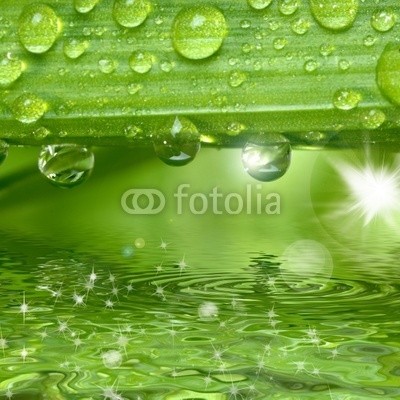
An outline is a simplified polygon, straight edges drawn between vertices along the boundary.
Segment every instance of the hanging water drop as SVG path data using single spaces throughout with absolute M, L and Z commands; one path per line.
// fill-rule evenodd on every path
M 392 102 L 400 105 L 400 87 L 399 83 L 400 71 L 400 44 L 391 43 L 386 46 L 381 55 L 378 61 L 376 72 L 376 77 L 378 86 L 384 95 Z
M 131 28 L 136 27 L 142 24 L 147 18 L 152 8 L 151 3 L 147 0 L 115 0 L 113 8 L 113 16 L 116 21 L 122 26 L 127 28 Z
M 267 7 L 271 4 L 272 0 L 247 0 L 248 4 L 253 8 L 257 10 L 261 10 L 266 8 Z
M 322 27 L 333 30 L 342 30 L 350 28 L 356 19 L 359 4 L 358 0 L 310 0 L 310 5 L 313 16 Z
M 19 59 L 14 57 L 9 53 L 0 61 L 0 86 L 5 87 L 9 86 L 13 83 L 19 78 L 22 73 L 23 64 Z
M 260 181 L 267 182 L 273 181 L 283 176 L 289 168 L 291 159 L 291 149 L 290 142 L 283 136 L 279 134 L 270 133 L 268 134 L 264 134 L 251 138 L 245 146 L 242 152 L 242 160 L 245 170 L 254 178 Z
M 32 4 L 24 9 L 19 19 L 19 25 L 18 30 L 19 38 L 23 46 L 30 52 L 40 54 L 49 50 L 55 42 L 61 29 L 61 24 L 57 15 L 51 7 L 43 4 Z
M 151 70 L 152 67 L 154 62 L 154 57 L 151 53 L 144 51 L 136 51 L 130 56 L 129 60 L 129 64 L 131 69 L 136 72 L 142 74 L 144 74 Z
M 14 116 L 17 120 L 23 123 L 29 124 L 37 121 L 44 115 L 48 108 L 48 104 L 42 99 L 34 94 L 30 93 L 24 93 L 14 100 L 11 109 Z
M 8 154 L 8 144 L 2 140 L 0 140 L 0 165 L 4 162 Z
M 94 9 L 94 7 L 98 4 L 99 0 L 74 0 L 74 6 L 76 11 L 84 14 L 89 12 Z
M 176 51 L 186 58 L 195 60 L 208 58 L 219 50 L 227 34 L 228 30 L 225 18 L 221 11 L 214 7 L 210 6 L 196 6 L 198 7 L 185 8 L 179 12 L 174 21 L 172 31 L 172 38 L 174 47 Z
M 337 91 L 336 91 L 333 97 L 333 104 L 337 109 L 344 110 L 350 110 L 356 108 L 361 100 L 362 100 L 362 97 L 360 93 L 354 90 L 345 89 L 341 89 Z
M 157 136 L 154 141 L 154 147 L 156 155 L 165 163 L 172 166 L 182 166 L 187 164 L 192 161 L 200 150 L 200 135 L 195 125 L 188 119 L 184 117 L 176 117 L 168 131 Z
M 381 32 L 386 32 L 393 28 L 395 24 L 396 20 L 396 15 L 392 10 L 388 9 L 383 9 L 385 10 L 379 10 L 374 13 L 371 18 L 371 25 L 376 31 Z
M 92 152 L 85 147 L 73 144 L 62 144 L 58 145 L 51 145 L 43 146 L 39 157 L 38 166 L 41 173 L 53 184 L 62 188 L 70 188 L 78 185 L 88 179 L 94 167 L 94 156 Z

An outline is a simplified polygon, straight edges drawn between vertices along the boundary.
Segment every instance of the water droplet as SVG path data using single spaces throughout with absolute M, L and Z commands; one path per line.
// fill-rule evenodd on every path
M 142 89 L 142 85 L 138 83 L 132 83 L 128 85 L 127 90 L 128 88 L 128 93 L 132 95 L 137 93 Z
M 322 27 L 333 30 L 340 30 L 347 29 L 351 27 L 357 15 L 359 2 L 356 0 L 310 0 L 311 11 L 316 20 Z
M 257 10 L 261 10 L 266 8 L 267 7 L 271 4 L 272 0 L 247 0 L 248 4 L 253 8 Z
M 310 26 L 311 25 L 309 20 L 303 18 L 299 18 L 291 22 L 291 28 L 293 32 L 299 35 L 303 35 L 309 30 Z
M 122 355 L 119 351 L 115 350 L 111 350 L 104 353 L 102 354 L 102 358 L 104 366 L 111 369 L 118 368 L 121 366 L 122 362 Z M 119 398 L 121 396 L 116 396 L 116 398 L 118 397 Z
M 99 0 L 74 0 L 74 6 L 76 11 L 80 13 L 87 13 L 94 9 L 94 7 L 98 4 Z
M 274 49 L 278 50 L 282 50 L 287 44 L 288 42 L 286 38 L 276 38 L 275 40 L 274 38 L 273 45 Z
M 319 63 L 313 59 L 312 59 L 305 62 L 304 67 L 305 71 L 309 72 L 313 72 L 314 71 L 319 67 Z
M 254 178 L 260 181 L 266 182 L 273 181 L 283 176 L 289 168 L 291 159 L 291 147 L 289 141 L 283 136 L 279 134 L 270 133 L 268 134 L 264 134 L 251 138 L 245 146 L 242 152 L 242 160 L 245 170 Z
M 380 110 L 376 109 L 372 109 L 363 114 L 362 119 L 362 123 L 365 128 L 370 129 L 376 129 L 380 127 L 385 121 L 386 120 L 386 116 L 384 112 Z
M 339 60 L 338 67 L 339 65 L 340 70 L 345 71 L 349 69 L 350 67 L 350 62 L 348 60 L 342 59 L 343 60 Z
M 362 100 L 362 97 L 360 93 L 354 90 L 343 89 L 339 89 L 341 90 L 336 91 L 333 97 L 333 104 L 337 109 L 344 110 L 350 110 L 356 108 L 361 100 Z
M 370 47 L 374 45 L 376 43 L 377 39 L 377 38 L 371 35 L 369 35 L 365 37 L 363 42 L 366 47 Z
M 41 127 L 37 129 L 32 133 L 36 140 L 41 140 L 45 138 L 52 133 L 45 127 Z
M 391 101 L 399 105 L 400 105 L 400 87 L 399 83 L 400 69 L 400 44 L 388 44 L 383 51 L 378 61 L 376 73 L 377 84 L 384 95 Z
M 117 66 L 116 62 L 114 60 L 106 58 L 99 60 L 98 64 L 101 72 L 107 74 L 114 72 Z
M 140 25 L 145 21 L 152 9 L 151 3 L 147 0 L 115 0 L 113 8 L 113 16 L 120 25 L 124 27 L 131 28 L 136 27 Z
M 241 28 L 246 29 L 250 28 L 251 26 L 251 21 L 246 19 L 247 20 L 242 20 L 240 23 Z
M 280 0 L 278 4 L 279 10 L 283 15 L 290 15 L 294 14 L 297 10 L 299 6 L 299 0 Z
M 156 139 L 154 141 L 154 148 L 157 156 L 166 164 L 174 166 L 182 166 L 187 164 L 192 161 L 200 150 L 200 135 L 195 125 L 188 119 L 184 117 L 176 117 L 169 131 L 164 134 L 157 135 Z
M 235 88 L 240 86 L 245 82 L 247 78 L 247 74 L 242 71 L 235 71 L 231 73 L 229 77 L 229 84 L 230 86 Z
M 23 65 L 21 61 L 17 58 L 12 57 L 12 56 L 9 52 L 0 62 L 0 86 L 5 87 L 9 86 L 19 78 L 22 73 Z
M 43 146 L 39 158 L 38 166 L 40 171 L 50 182 L 59 187 L 64 188 L 70 188 L 80 184 L 86 180 L 90 175 L 94 166 L 94 156 L 92 152 L 85 147 L 72 144 L 64 144 L 60 145 L 51 145 Z
M 214 7 L 210 6 L 198 6 L 196 7 L 186 8 L 180 11 L 176 17 L 173 24 L 172 35 L 173 44 L 176 51 L 186 58 L 195 60 L 202 59 L 209 57 L 219 50 L 227 34 L 228 30 L 225 18 L 221 11 Z
M 147 73 L 152 68 L 154 61 L 154 57 L 151 53 L 144 51 L 136 51 L 130 56 L 129 60 L 129 64 L 131 69 L 136 72 L 142 74 Z
M 19 19 L 19 28 L 18 30 L 19 38 L 23 46 L 30 52 L 39 54 L 47 51 L 52 47 L 56 40 L 61 29 L 61 24 L 57 15 L 51 7 L 43 4 L 32 4 L 24 9 Z
M 8 144 L 2 140 L 0 140 L 0 165 L 4 162 L 8 154 Z
M 43 100 L 34 94 L 30 93 L 24 93 L 14 100 L 13 104 L 11 109 L 14 116 L 18 121 L 25 123 L 32 123 L 37 121 L 44 115 L 48 108 L 48 104 Z
M 393 28 L 395 24 L 396 20 L 396 15 L 392 10 L 388 9 L 383 9 L 385 10 L 379 10 L 374 13 L 371 18 L 371 26 L 376 30 L 379 32 L 386 32 Z
M 130 139 L 134 138 L 138 136 L 142 135 L 143 131 L 141 128 L 135 125 L 129 125 L 124 129 L 124 133 L 127 138 Z
M 174 64 L 172 62 L 168 61 L 163 61 L 160 63 L 160 67 L 163 72 L 169 72 L 174 68 Z
M 64 43 L 64 48 L 63 48 L 65 56 L 66 56 L 71 59 L 75 59 L 79 57 L 84 54 L 84 53 L 87 49 L 89 45 L 89 42 L 85 40 L 78 40 L 80 39 L 70 38 L 72 39 L 67 39 Z
M 328 56 L 332 54 L 335 50 L 335 46 L 333 44 L 325 43 L 320 46 L 320 54 L 323 56 Z

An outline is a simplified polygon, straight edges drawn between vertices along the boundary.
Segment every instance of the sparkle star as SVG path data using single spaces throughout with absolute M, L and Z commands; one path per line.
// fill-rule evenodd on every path
M 0 328 L 0 348 L 3 352 L 3 358 L 5 355 L 5 349 L 8 348 L 8 343 L 7 339 L 3 337 L 3 335 L 1 327 Z
M 23 292 L 23 301 L 19 308 L 21 313 L 23 314 L 23 322 L 25 325 L 26 314 L 30 311 L 29 308 L 28 304 L 26 303 L 25 292 Z
M 159 247 L 160 248 L 165 251 L 167 250 L 167 248 L 170 243 L 165 242 L 163 239 L 161 239 L 161 243 Z
M 185 260 L 185 256 L 183 256 L 182 260 L 180 260 L 177 264 L 178 268 L 179 266 L 180 273 L 181 273 L 186 270 L 189 266 L 186 262 Z

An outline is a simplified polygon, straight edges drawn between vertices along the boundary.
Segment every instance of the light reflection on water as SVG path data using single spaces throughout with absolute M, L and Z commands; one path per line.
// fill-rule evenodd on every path
M 331 279 L 318 280 L 311 276 L 294 285 L 299 276 L 281 268 L 285 261 L 281 256 L 257 252 L 238 255 L 248 260 L 229 274 L 220 261 L 210 265 L 209 256 L 186 259 L 187 266 L 180 268 L 182 253 L 172 247 L 165 251 L 150 240 L 130 258 L 124 259 L 119 253 L 114 263 L 92 254 L 53 249 L 20 241 L 3 233 L 1 287 L 1 338 L 0 343 L 1 393 L 5 396 L 9 388 L 14 394 L 13 398 L 36 398 L 73 399 L 105 398 L 146 399 L 213 399 L 384 398 L 398 398 L 399 350 L 397 314 L 400 302 L 398 279 L 391 279 L 391 268 L 379 265 L 380 281 L 370 279 L 342 261 L 335 265 Z M 24 291 L 28 308 L 25 325 L 21 311 Z M 235 259 L 236 255 L 228 245 L 229 254 L 217 259 Z M 344 278 L 340 276 L 342 267 L 351 269 Z M 140 261 L 134 258 L 141 251 Z

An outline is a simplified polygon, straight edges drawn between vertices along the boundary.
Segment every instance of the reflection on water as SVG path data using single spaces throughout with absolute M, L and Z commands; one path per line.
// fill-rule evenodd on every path
M 186 167 L 174 171 L 143 153 L 132 169 L 132 155 L 118 149 L 117 153 L 95 155 L 99 165 L 91 179 L 79 188 L 69 191 L 58 190 L 22 166 L 0 180 L 1 219 L 0 244 L 0 399 L 112 399 L 222 400 L 239 399 L 399 399 L 400 355 L 399 319 L 400 285 L 398 274 L 399 243 L 394 233 L 377 225 L 365 236 L 326 219 L 323 203 L 337 187 L 343 191 L 338 177 L 324 198 L 326 176 L 315 171 L 322 163 L 318 155 L 293 154 L 293 165 L 278 183 L 269 183 L 264 191 L 280 193 L 283 212 L 279 215 L 176 215 L 168 209 L 158 216 L 128 216 L 121 210 L 120 197 L 130 187 L 150 187 L 150 183 L 161 182 L 155 187 L 171 198 L 174 189 L 181 183 L 190 182 L 192 192 L 210 193 L 217 185 L 222 193 L 237 192 L 248 184 L 254 184 L 240 168 L 240 152 L 222 154 L 233 169 L 221 168 L 221 152 L 211 151 Z
M 1 307 L 0 360 L 1 375 L 0 392 L 3 398 L 30 399 L 278 399 L 339 399 L 398 398 L 400 391 L 398 381 L 400 373 L 398 329 L 398 313 L 400 301 L 398 280 L 390 278 L 391 271 L 380 266 L 381 281 L 367 279 L 345 262 L 335 265 L 330 279 L 318 279 L 319 265 L 314 263 L 317 280 L 312 276 L 310 266 L 303 278 L 286 267 L 288 253 L 294 263 L 293 248 L 282 256 L 259 253 L 247 254 L 248 262 L 229 274 L 216 264 L 204 267 L 201 258 L 189 260 L 179 256 L 175 247 L 158 243 L 140 241 L 134 252 L 146 251 L 160 260 L 154 265 L 143 257 L 138 264 L 134 255 L 114 263 L 93 260 L 93 255 L 56 250 L 15 240 L 12 236 L 2 234 L 0 291 L 2 300 Z M 297 247 L 300 265 L 304 265 L 304 246 L 309 245 L 321 255 L 327 250 L 310 241 Z M 350 269 L 352 278 L 340 277 L 342 267 Z

